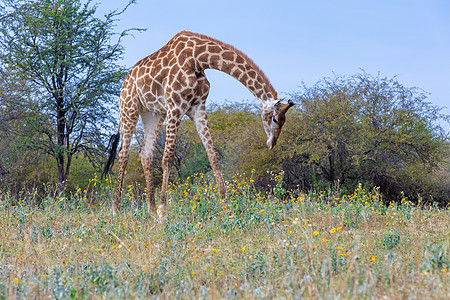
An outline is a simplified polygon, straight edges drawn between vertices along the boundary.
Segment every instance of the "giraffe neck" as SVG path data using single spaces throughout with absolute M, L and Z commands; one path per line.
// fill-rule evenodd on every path
M 277 94 L 267 77 L 265 75 L 254 62 L 243 53 L 232 46 L 206 36 L 199 35 L 195 34 L 199 39 L 194 47 L 193 52 L 194 57 L 198 65 L 200 70 L 209 69 L 214 69 L 222 71 L 228 74 L 236 79 L 249 89 L 254 96 L 263 101 L 276 100 Z

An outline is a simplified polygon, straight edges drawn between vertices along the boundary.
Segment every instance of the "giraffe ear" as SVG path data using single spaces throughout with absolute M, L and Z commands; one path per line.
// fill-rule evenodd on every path
M 276 109 L 280 106 L 282 99 L 278 99 L 280 100 L 276 100 L 276 102 L 274 104 L 274 108 Z
M 284 97 L 276 100 L 274 101 L 276 101 L 274 105 L 274 109 L 275 107 L 276 109 L 280 107 L 280 104 L 282 104 L 282 101 L 287 98 Z

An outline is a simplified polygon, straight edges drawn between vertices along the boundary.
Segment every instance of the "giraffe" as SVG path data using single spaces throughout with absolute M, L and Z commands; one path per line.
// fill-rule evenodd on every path
M 210 85 L 204 73 L 204 69 L 217 69 L 230 75 L 243 84 L 260 101 L 263 126 L 268 138 L 267 147 L 272 150 L 276 143 L 285 120 L 285 113 L 294 104 L 290 101 L 286 104 L 282 103 L 268 79 L 255 63 L 242 52 L 230 45 L 207 36 L 186 31 L 181 31 L 159 50 L 137 62 L 127 75 L 123 83 L 120 95 L 119 106 L 120 121 L 117 131 L 111 138 L 112 149 L 103 174 L 107 174 L 112 166 L 120 137 L 119 132 L 123 132 L 119 154 L 119 168 L 113 208 L 113 215 L 119 210 L 124 173 L 127 163 L 131 139 L 139 117 L 141 117 L 144 129 L 144 140 L 141 146 L 140 157 L 146 180 L 148 212 L 164 218 L 166 207 L 166 197 L 170 171 L 174 157 L 174 150 L 177 131 L 183 116 L 187 115 L 194 123 L 199 136 L 206 150 L 218 187 L 220 199 L 224 199 L 226 195 L 224 180 L 219 165 L 219 158 L 212 141 L 208 125 L 205 102 L 209 92 Z M 163 178 L 160 196 L 160 206 L 156 209 L 152 172 L 153 153 L 158 133 L 166 119 L 166 137 L 164 153 L 162 158 Z

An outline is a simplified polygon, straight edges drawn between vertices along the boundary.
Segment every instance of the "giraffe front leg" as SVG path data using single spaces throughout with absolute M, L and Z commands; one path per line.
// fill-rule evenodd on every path
M 196 109 L 191 111 L 189 115 L 193 121 L 196 127 L 199 136 L 205 148 L 218 186 L 220 199 L 224 200 L 226 197 L 226 190 L 224 181 L 222 173 L 220 169 L 220 160 L 217 151 L 214 146 L 210 133 L 208 125 L 206 110 L 203 104 Z
M 175 116 L 171 115 L 168 118 L 166 126 L 166 136 L 165 147 L 162 161 L 163 173 L 163 178 L 160 197 L 160 204 L 158 208 L 158 215 L 162 220 L 165 219 L 166 211 L 166 205 L 167 191 L 170 173 L 174 158 L 174 153 L 176 137 L 179 125 L 180 125 L 181 119 L 180 115 Z

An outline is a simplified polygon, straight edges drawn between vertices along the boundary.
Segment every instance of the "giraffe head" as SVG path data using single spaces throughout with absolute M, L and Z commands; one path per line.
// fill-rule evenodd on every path
M 282 128 L 285 122 L 285 115 L 290 107 L 294 106 L 294 104 L 290 99 L 286 105 L 280 102 L 284 99 L 269 101 L 261 101 L 261 107 L 262 109 L 261 116 L 265 132 L 266 132 L 268 139 L 266 143 L 270 151 L 276 144 Z

